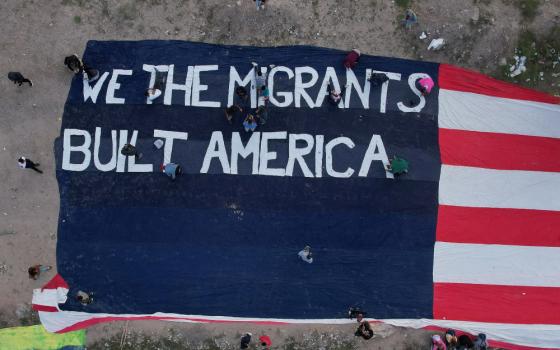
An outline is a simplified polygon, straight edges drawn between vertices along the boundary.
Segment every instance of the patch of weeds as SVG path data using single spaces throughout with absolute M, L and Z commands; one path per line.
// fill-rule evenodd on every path
M 304 333 L 301 341 L 296 340 L 293 336 L 286 339 L 284 347 L 285 350 L 296 350 L 319 349 L 344 350 L 355 350 L 357 346 L 353 338 L 349 339 L 336 334 L 322 333 L 315 331 L 308 333 Z
M 17 232 L 13 230 L 9 230 L 5 229 L 1 231 L 0 232 L 0 236 L 13 235 L 17 234 L 15 233 Z
M 541 3 L 541 0 L 515 0 L 515 4 L 519 9 L 521 12 L 522 17 L 526 20 L 531 21 L 534 19 L 538 9 Z
M 409 343 L 405 344 L 403 350 L 414 350 L 427 348 L 431 345 L 422 344 L 415 342 L 411 342 L 413 343 Z
M 62 5 L 69 6 L 77 6 L 81 7 L 85 5 L 86 1 L 87 0 L 62 0 Z
M 16 312 L 19 322 L 21 326 L 29 326 L 39 324 L 40 322 L 38 315 L 38 313 L 34 311 L 33 310 L 30 305 L 26 304 L 19 307 L 16 311 Z
M 103 17 L 109 17 L 110 15 L 108 1 L 106 0 L 101 0 L 101 7 L 102 5 L 101 13 Z
M 73 19 L 75 24 L 80 24 L 81 22 L 81 17 L 79 16 L 74 16 L 74 18 Z
M 522 73 L 514 77 L 511 77 L 511 67 L 516 63 L 513 58 L 508 60 L 506 65 L 501 67 L 497 75 L 499 78 L 533 88 L 537 88 L 555 94 L 560 94 L 560 26 L 557 25 L 546 35 L 539 37 L 529 30 L 522 31 L 518 39 L 515 55 L 520 57 L 525 55 L 526 59 L 525 66 L 526 70 Z
M 410 6 L 412 2 L 411 0 L 395 0 L 395 4 L 400 7 L 405 9 L 410 7 Z
M 313 12 L 315 18 L 319 18 L 319 14 L 318 9 L 319 1 L 317 0 L 312 0 L 312 4 Z

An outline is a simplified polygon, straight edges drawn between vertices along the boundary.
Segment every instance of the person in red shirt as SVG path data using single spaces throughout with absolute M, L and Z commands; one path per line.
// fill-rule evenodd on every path
M 348 69 L 354 69 L 357 64 L 361 55 L 360 51 L 357 49 L 352 49 L 347 55 L 344 61 L 343 60 L 343 65 Z
M 260 342 L 262 347 L 266 349 L 269 349 L 272 345 L 272 343 L 270 337 L 266 335 L 262 335 L 264 336 L 260 336 L 259 339 Z

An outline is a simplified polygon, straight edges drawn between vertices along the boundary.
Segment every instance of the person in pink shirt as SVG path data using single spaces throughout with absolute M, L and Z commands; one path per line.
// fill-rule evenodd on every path
M 447 350 L 447 348 L 445 344 L 440 335 L 433 335 L 432 338 L 432 350 Z
M 418 83 L 420 87 L 420 92 L 425 96 L 429 94 L 434 86 L 434 82 L 431 77 L 427 76 L 427 77 L 420 79 L 419 79 Z

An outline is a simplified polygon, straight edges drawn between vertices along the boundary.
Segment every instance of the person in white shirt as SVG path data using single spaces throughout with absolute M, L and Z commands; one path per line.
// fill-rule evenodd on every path
M 156 88 L 150 88 L 146 90 L 145 95 L 149 101 L 152 101 L 158 98 L 162 93 L 162 91 Z
M 29 159 L 26 159 L 25 157 L 21 157 L 18 159 L 18 163 L 19 167 L 24 169 L 27 168 L 33 169 L 35 171 L 42 174 L 43 172 L 42 170 L 38 169 L 39 163 L 35 163 Z
M 305 246 L 304 249 L 299 252 L 298 255 L 302 260 L 308 263 L 312 263 L 313 261 L 313 259 L 311 250 L 310 246 Z

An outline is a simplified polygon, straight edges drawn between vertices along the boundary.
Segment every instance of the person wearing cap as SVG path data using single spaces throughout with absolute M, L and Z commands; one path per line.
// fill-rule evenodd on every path
M 163 164 L 160 166 L 160 170 L 166 175 L 170 177 L 171 177 L 172 180 L 175 180 L 177 176 L 182 174 L 182 170 L 181 166 L 175 163 L 166 163 L 168 164 Z
M 343 62 L 344 67 L 348 69 L 354 69 L 357 64 L 361 55 L 361 52 L 357 49 L 352 49 L 347 55 L 344 61 Z
M 440 335 L 433 335 L 432 338 L 432 350 L 447 350 L 447 348 L 445 344 Z
M 423 96 L 426 96 L 430 94 L 435 84 L 432 78 L 428 76 L 425 77 L 420 79 L 419 78 L 418 83 L 419 89 Z
M 308 263 L 312 263 L 313 261 L 313 259 L 311 249 L 308 245 L 304 247 L 304 249 L 299 252 L 298 255 L 302 260 Z

